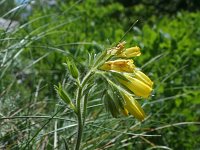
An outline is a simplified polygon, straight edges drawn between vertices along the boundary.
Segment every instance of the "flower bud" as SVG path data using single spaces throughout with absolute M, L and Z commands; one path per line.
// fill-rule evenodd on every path
M 125 102 L 124 107 L 124 108 L 128 110 L 128 112 L 136 118 L 141 121 L 144 120 L 145 116 L 145 113 L 140 105 L 130 94 L 123 92 L 122 91 L 122 95 L 123 97 Z

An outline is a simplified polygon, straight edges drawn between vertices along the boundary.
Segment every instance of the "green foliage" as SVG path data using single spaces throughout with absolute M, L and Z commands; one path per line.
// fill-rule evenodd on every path
M 1 0 L 0 3 L 1 7 L 0 16 L 3 16 L 7 13 L 12 9 L 15 7 L 14 4 L 14 0 L 10 0 L 6 2 L 6 0 Z M 9 17 L 17 17 L 13 15 L 11 16 Z M 7 15 L 6 18 L 8 17 L 9 18 Z
M 114 1 L 97 1 L 90 0 L 82 2 L 76 3 L 74 1 L 66 2 L 59 1 L 58 5 L 50 7 L 35 4 L 32 14 L 27 21 L 14 31 L 10 32 L 0 31 L 0 121 L 1 125 L 0 134 L 0 149 L 20 149 L 25 146 L 31 149 L 39 149 L 45 146 L 45 149 L 53 149 L 56 133 L 58 137 L 57 145 L 59 149 L 64 149 L 66 143 L 72 143 L 77 122 L 73 119 L 74 117 L 71 111 L 62 103 L 60 103 L 53 88 L 58 82 L 63 81 L 62 84 L 70 97 L 74 97 L 77 92 L 71 92 L 76 86 L 71 78 L 70 73 L 63 64 L 67 57 L 72 57 L 80 72 L 84 74 L 91 66 L 91 62 L 95 62 L 94 57 L 97 53 L 118 43 L 133 22 L 138 19 L 140 20 L 124 38 L 127 42 L 127 46 L 132 46 L 139 45 L 142 50 L 142 56 L 134 61 L 138 66 L 142 66 L 142 70 L 149 73 L 150 78 L 154 81 L 154 91 L 151 100 L 145 102 L 144 108 L 149 115 L 149 118 L 140 124 L 133 117 L 125 118 L 122 117 L 114 119 L 106 112 L 101 100 L 102 94 L 106 89 L 104 82 L 101 78 L 95 81 L 91 80 L 84 92 L 89 91 L 94 94 L 88 96 L 88 109 L 84 134 L 83 143 L 82 147 L 85 149 L 134 149 L 163 148 L 182 149 L 198 149 L 200 146 L 199 127 L 200 113 L 199 109 L 200 103 L 200 93 L 199 89 L 200 75 L 200 66 L 198 65 L 200 61 L 200 12 L 179 11 L 171 16 L 167 14 L 160 17 L 154 15 L 155 5 L 147 8 L 144 3 L 138 3 L 129 7 L 118 2 Z M 170 2 L 168 6 L 160 5 L 168 10 L 173 3 Z M 31 141 L 30 141 L 33 136 L 37 136 Z M 91 85 L 96 85 L 91 89 Z

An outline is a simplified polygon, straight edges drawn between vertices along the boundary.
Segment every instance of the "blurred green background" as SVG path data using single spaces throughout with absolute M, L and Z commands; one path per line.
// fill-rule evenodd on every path
M 45 0 L 25 1 L 0 0 L 0 7 L 0 78 L 0 149 L 21 149 L 25 147 L 29 149 L 54 149 L 55 132 L 58 138 L 58 149 L 64 149 L 66 140 L 69 144 L 74 138 L 76 123 L 74 117 L 69 110 L 57 97 L 53 86 L 59 82 L 66 81 L 69 93 L 73 88 L 72 81 L 66 68 L 62 65 L 65 60 L 66 56 L 72 56 L 83 75 L 90 66 L 87 55 L 93 55 L 113 46 L 123 38 L 127 43 L 127 47 L 139 45 L 142 50 L 142 55 L 134 60 L 136 65 L 142 69 L 154 82 L 154 91 L 152 97 L 148 100 L 142 100 L 145 111 L 149 117 L 141 124 L 132 117 L 113 118 L 105 110 L 101 100 L 101 93 L 105 88 L 100 80 L 95 81 L 97 85 L 89 99 L 89 109 L 82 147 L 84 149 L 165 149 L 196 150 L 200 148 L 200 42 L 200 0 L 171 0 L 167 1 L 161 0 L 87 0 L 83 1 L 67 0 Z M 61 109 L 54 120 L 50 118 L 55 112 Z M 129 29 L 135 22 L 135 26 Z

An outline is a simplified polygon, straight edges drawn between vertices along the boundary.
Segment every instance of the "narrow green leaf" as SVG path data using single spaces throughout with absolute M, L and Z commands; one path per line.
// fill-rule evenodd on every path
M 119 116 L 120 112 L 119 111 L 119 107 L 117 107 L 114 101 L 112 96 L 111 96 L 107 91 L 103 97 L 103 101 L 107 111 L 109 111 L 114 118 L 117 118 Z

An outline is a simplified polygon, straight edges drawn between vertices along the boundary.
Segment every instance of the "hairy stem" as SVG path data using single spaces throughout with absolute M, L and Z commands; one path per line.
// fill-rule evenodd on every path
M 87 116 L 82 116 L 86 114 L 82 112 L 85 112 L 86 107 L 87 103 L 86 105 L 87 100 L 81 101 L 83 96 L 82 93 L 83 95 L 83 90 L 86 85 L 86 84 L 90 78 L 93 74 L 92 70 L 91 72 L 90 70 L 83 79 L 82 83 L 81 83 L 79 88 L 78 89 L 76 102 L 77 110 L 78 127 L 77 138 L 75 148 L 75 150 L 79 150 L 80 148 L 82 137 L 84 125 L 85 119 L 83 119 Z M 82 110 L 82 106 L 84 106 L 84 110 Z M 86 97 L 87 99 L 87 96 Z
M 80 82 L 78 78 L 78 84 L 79 86 L 76 99 L 77 115 L 78 122 L 77 137 L 76 141 L 75 150 L 79 150 L 81 145 L 82 136 L 84 128 L 85 121 L 87 109 L 88 93 L 83 93 L 84 90 L 87 85 L 88 82 L 95 72 L 98 67 L 107 60 L 110 56 L 108 56 L 106 57 L 107 52 L 105 50 L 96 60 L 96 61 L 91 70 L 86 74 L 81 83 Z
M 81 108 L 81 97 L 82 89 L 83 88 L 79 87 L 77 95 L 77 112 L 78 126 L 77 139 L 76 143 L 75 150 L 79 150 L 81 142 L 83 129 L 82 117 Z

